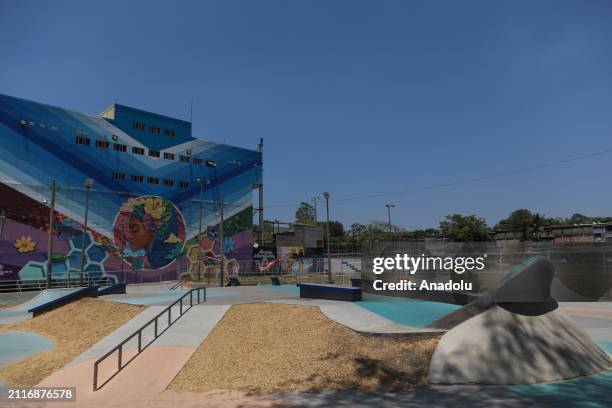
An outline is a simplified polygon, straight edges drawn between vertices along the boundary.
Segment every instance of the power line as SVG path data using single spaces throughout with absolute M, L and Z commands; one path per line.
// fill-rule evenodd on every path
M 411 193 L 415 192 L 426 191 L 456 186 L 471 183 L 493 179 L 506 176 L 535 170 L 559 165 L 607 154 L 612 153 L 612 148 L 587 154 L 540 164 L 528 167 L 510 170 L 498 173 L 451 182 L 443 183 L 391 192 L 373 194 L 348 197 L 332 200 L 329 202 L 342 202 L 384 197 Z M 295 204 L 279 204 L 277 205 L 270 205 L 266 206 L 277 208 L 295 206 Z

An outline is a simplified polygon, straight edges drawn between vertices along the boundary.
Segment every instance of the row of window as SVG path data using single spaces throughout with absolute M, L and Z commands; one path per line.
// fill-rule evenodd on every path
M 144 131 L 147 127 L 144 123 L 136 121 L 133 121 L 133 127 L 134 129 Z M 161 134 L 161 128 L 157 126 L 149 125 L 148 128 L 149 132 L 156 134 Z M 163 132 L 165 136 L 172 137 L 176 136 L 175 135 L 175 130 L 165 128 Z
M 112 178 L 119 181 L 126 181 L 126 174 L 121 172 L 112 172 Z M 132 174 L 131 177 L 131 182 L 143 183 L 145 179 L 143 175 L 136 175 Z M 147 183 L 156 185 L 160 183 L 160 179 L 157 177 L 148 176 L 146 179 Z M 175 182 L 174 180 L 170 179 L 162 179 L 162 185 L 169 187 L 173 187 Z M 177 182 L 178 186 L 181 188 L 189 188 L 189 182 L 181 180 Z
M 28 121 L 24 119 L 23 119 L 18 122 L 23 126 L 36 126 L 36 123 L 33 121 Z M 59 126 L 57 124 L 53 124 L 49 127 L 53 130 L 59 130 Z M 41 128 L 47 128 L 47 126 L 46 124 L 41 122 L 37 125 Z
M 77 144 L 89 146 L 91 142 L 90 138 L 77 134 L 75 141 Z M 95 141 L 95 147 L 102 149 L 110 149 L 110 142 L 99 139 Z M 119 143 L 113 143 L 113 150 L 121 152 L 127 152 L 127 145 Z M 132 154 L 145 155 L 145 149 L 141 147 L 132 146 Z M 153 149 L 148 149 L 148 154 L 150 157 L 161 158 L 161 152 Z M 167 160 L 175 160 L 175 153 L 163 152 L 163 158 Z M 203 165 L 204 161 L 202 158 L 194 157 L 192 159 L 194 164 L 199 165 Z M 190 156 L 179 155 L 179 160 L 182 162 L 190 162 Z M 208 166 L 215 167 L 216 165 L 215 161 L 208 160 L 206 162 Z

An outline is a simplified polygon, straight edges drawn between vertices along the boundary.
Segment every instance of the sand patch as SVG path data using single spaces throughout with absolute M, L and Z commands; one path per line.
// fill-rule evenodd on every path
M 103 338 L 141 312 L 143 307 L 87 298 L 76 301 L 32 319 L 17 323 L 5 325 L 0 325 L 0 331 L 10 330 L 19 331 L 30 331 L 46 336 L 54 342 L 55 346 L 49 351 L 35 355 L 13 364 L 0 368 L 0 376 L 6 383 L 16 386 L 32 386 L 38 384 L 41 380 L 60 368 Z
M 204 392 L 219 389 L 230 389 L 263 392 L 280 391 L 353 388 L 368 389 L 386 388 L 395 389 L 426 385 L 429 361 L 440 338 L 418 339 L 382 338 L 358 333 L 327 318 L 317 307 L 264 303 L 233 306 L 193 355 L 167 389 L 174 391 Z

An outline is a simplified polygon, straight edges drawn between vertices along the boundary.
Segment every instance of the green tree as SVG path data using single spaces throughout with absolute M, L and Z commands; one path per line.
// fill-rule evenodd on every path
M 316 224 L 315 217 L 315 210 L 313 206 L 305 202 L 301 202 L 299 207 L 296 211 L 295 215 L 295 219 L 296 223 L 307 224 Z
M 525 209 L 518 209 L 510 214 L 508 218 L 502 220 L 497 224 L 496 229 L 503 229 L 508 230 L 517 231 L 521 232 L 521 236 L 523 241 L 527 240 L 529 234 L 533 225 L 533 214 L 529 210 Z
M 489 237 L 487 225 L 485 220 L 474 215 L 465 216 L 458 214 L 451 214 L 453 215 L 448 215 L 444 221 L 440 222 L 440 230 L 444 237 L 452 241 L 459 242 L 481 242 L 488 241 Z

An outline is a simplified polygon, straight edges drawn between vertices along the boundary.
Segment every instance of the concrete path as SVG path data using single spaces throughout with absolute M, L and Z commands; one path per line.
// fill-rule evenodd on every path
M 93 373 L 93 364 L 95 360 L 117 344 L 115 340 L 125 338 L 124 334 L 131 334 L 139 324 L 152 318 L 163 307 L 149 308 L 60 370 L 41 382 L 38 386 L 77 386 L 77 403 L 65 404 L 66 407 L 159 406 L 162 399 L 160 395 L 183 367 L 197 348 L 212 330 L 230 307 L 226 305 L 195 305 L 110 381 L 95 393 L 92 389 Z M 100 383 L 104 382 L 116 369 L 116 357 L 110 356 L 100 367 Z M 129 350 L 135 351 L 136 342 L 123 354 L 129 359 Z M 50 403 L 49 407 L 59 407 L 64 405 L 57 403 Z
M 332 320 L 359 332 L 370 334 L 395 335 L 405 337 L 411 337 L 428 336 L 445 333 L 441 330 L 419 328 L 403 325 L 393 322 L 379 315 L 361 307 L 356 304 L 351 302 L 335 301 L 319 299 L 279 299 L 270 301 L 273 303 L 293 304 L 319 307 L 322 313 Z

